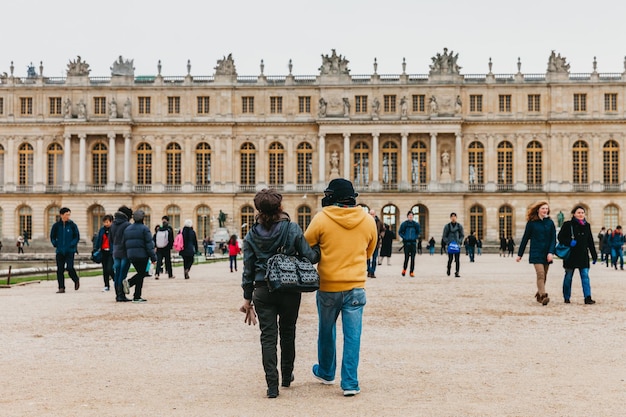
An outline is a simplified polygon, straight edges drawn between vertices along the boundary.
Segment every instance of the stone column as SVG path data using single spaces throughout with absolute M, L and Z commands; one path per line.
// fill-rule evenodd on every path
M 86 191 L 86 161 L 87 157 L 86 146 L 86 134 L 82 133 L 78 135 L 79 137 L 79 170 L 78 191 Z
M 351 154 L 350 149 L 350 133 L 343 133 L 344 140 L 344 144 L 343 149 L 344 154 L 343 173 L 342 177 L 351 181 L 350 158 Z
M 71 134 L 65 132 L 64 137 L 63 168 L 63 191 L 69 191 L 71 186 Z
M 319 134 L 318 139 L 318 158 L 319 176 L 318 183 L 323 187 L 326 181 L 325 175 L 326 171 L 325 160 L 325 152 L 326 154 L 325 145 L 325 134 Z
M 114 191 L 115 189 L 116 180 L 115 176 L 116 172 L 116 153 L 115 142 L 116 134 L 113 132 L 109 132 L 107 136 L 109 140 L 109 147 L 108 170 L 108 178 L 107 191 Z
M 124 176 L 123 187 L 122 187 L 124 191 L 129 191 L 132 189 L 131 176 L 131 153 L 132 155 L 131 146 L 131 133 L 124 133 Z
M 430 181 L 431 187 L 436 188 L 436 184 L 438 183 L 438 160 L 437 137 L 437 133 L 430 133 L 430 160 L 431 164 L 430 175 Z
M 373 140 L 372 149 L 372 190 L 378 190 L 380 186 L 379 158 L 380 154 L 379 135 L 381 134 L 377 133 L 372 133 Z
M 455 182 L 459 183 L 462 182 L 462 157 L 463 153 L 462 140 L 462 135 L 459 131 L 455 136 Z
M 401 132 L 401 144 L 400 167 L 399 166 L 400 174 L 400 190 L 410 190 L 411 186 L 408 180 L 409 161 L 408 142 L 408 132 Z

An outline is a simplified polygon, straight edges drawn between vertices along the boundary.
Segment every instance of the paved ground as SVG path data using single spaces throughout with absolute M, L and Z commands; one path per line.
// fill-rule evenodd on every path
M 444 256 L 418 256 L 417 278 L 400 277 L 400 255 L 393 253 L 392 266 L 380 265 L 377 279 L 368 280 L 360 372 L 362 394 L 344 399 L 338 386 L 321 386 L 311 377 L 310 368 L 316 360 L 316 314 L 313 294 L 304 295 L 298 326 L 295 382 L 275 400 L 266 399 L 257 327 L 247 327 L 238 308 L 241 303 L 240 274 L 230 273 L 226 262 L 193 266 L 190 280 L 182 280 L 182 269 L 176 268 L 177 279 L 147 280 L 144 292 L 147 304 L 115 303 L 113 293 L 103 293 L 101 277 L 83 278 L 80 290 L 57 295 L 55 280 L 0 290 L 0 353 L 0 416 L 336 416 L 621 416 L 626 402 L 626 305 L 626 273 L 595 264 L 591 271 L 593 297 L 599 302 L 592 306 L 583 305 L 579 277 L 575 276 L 572 305 L 563 304 L 560 294 L 562 271 L 560 260 L 549 270 L 547 287 L 553 302 L 544 308 L 534 301 L 534 273 L 526 258 L 520 263 L 494 255 L 484 255 L 471 264 L 462 256 L 461 278 L 446 277 Z

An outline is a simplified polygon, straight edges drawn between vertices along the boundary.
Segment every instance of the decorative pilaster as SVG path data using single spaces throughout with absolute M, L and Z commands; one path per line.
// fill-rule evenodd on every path
M 373 174 L 372 183 L 372 187 L 373 191 L 380 189 L 380 180 L 379 163 L 380 165 L 379 158 L 380 153 L 379 138 L 380 134 L 377 132 L 372 134 L 373 141 L 372 150 L 372 176 Z
M 34 187 L 33 191 L 38 192 L 44 191 L 44 164 L 40 163 L 34 163 Z M 43 137 L 38 137 L 36 143 L 36 145 L 34 161 L 43 161 L 47 159 L 44 156 L 44 141 Z
M 432 190 L 437 188 L 438 178 L 438 161 L 437 138 L 437 133 L 430 133 L 430 160 L 431 164 L 430 175 L 430 182 L 431 186 L 430 189 Z
M 325 152 L 326 154 L 325 145 L 325 134 L 319 134 L 318 139 L 318 163 L 319 173 L 318 184 L 323 187 L 326 181 L 325 176 L 326 171 L 325 160 Z
M 130 191 L 132 188 L 130 173 L 131 169 L 131 134 L 127 132 L 124 136 L 124 175 L 123 188 L 122 186 L 123 191 Z
M 79 137 L 79 178 L 77 191 L 86 191 L 86 162 L 87 158 L 86 151 L 86 134 L 82 133 L 78 135 Z
M 109 140 L 108 169 L 108 178 L 107 191 L 114 191 L 115 189 L 116 180 L 115 176 L 116 170 L 116 154 L 115 141 L 116 135 L 112 131 L 107 135 Z
M 459 131 L 455 136 L 455 182 L 458 183 L 462 182 L 462 157 L 463 153 L 462 144 L 462 135 Z
M 401 132 L 401 144 L 400 167 L 400 183 L 399 187 L 401 191 L 407 191 L 411 189 L 408 179 L 409 160 L 408 149 L 408 132 Z
M 343 175 L 344 178 L 350 180 L 350 154 L 351 156 L 350 147 L 350 133 L 343 133 L 344 140 L 343 151 L 344 152 Z
M 63 181 L 62 179 L 63 187 L 63 191 L 69 191 L 71 186 L 71 134 L 65 132 L 64 136 L 63 159 Z

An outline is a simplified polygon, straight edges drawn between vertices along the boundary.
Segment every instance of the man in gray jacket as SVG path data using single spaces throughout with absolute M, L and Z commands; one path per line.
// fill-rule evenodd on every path
M 452 261 L 454 258 L 455 264 L 455 277 L 460 277 L 459 273 L 460 267 L 460 248 L 464 239 L 464 230 L 462 225 L 457 222 L 457 215 L 453 211 L 450 215 L 450 222 L 444 226 L 442 240 L 448 248 L 447 276 L 450 275 Z M 452 250 L 449 245 L 454 241 L 458 246 L 458 250 Z

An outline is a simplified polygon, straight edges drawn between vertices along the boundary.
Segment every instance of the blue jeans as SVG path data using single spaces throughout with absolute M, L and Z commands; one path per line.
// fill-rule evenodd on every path
M 565 274 L 563 282 L 563 295 L 565 300 L 569 300 L 571 296 L 571 288 L 574 269 L 565 269 Z M 589 276 L 589 268 L 577 268 L 579 269 L 584 297 L 591 297 L 591 292 Z
M 114 282 L 116 286 L 121 286 L 123 281 L 126 277 L 128 273 L 130 267 L 130 263 L 129 259 L 125 258 L 114 258 Z
M 377 246 L 371 258 L 367 260 L 367 269 L 368 273 L 374 274 L 376 270 L 377 264 L 377 259 L 379 250 Z
M 475 254 L 475 247 L 471 246 L 469 246 L 467 247 L 469 258 L 470 258 L 470 262 L 474 262 Z
M 620 261 L 620 266 L 622 270 L 623 268 L 624 262 L 623 255 L 623 251 L 621 247 L 619 248 L 611 248 L 611 253 L 612 263 L 615 267 L 617 264 L 618 257 Z
M 341 389 L 346 390 L 359 390 L 358 371 L 363 309 L 366 303 L 365 289 L 356 288 L 349 291 L 339 292 L 327 292 L 317 291 L 316 297 L 319 321 L 318 334 L 318 359 L 317 376 L 330 381 L 335 379 L 336 367 L 336 321 L 341 312 L 344 344 L 341 371 Z

